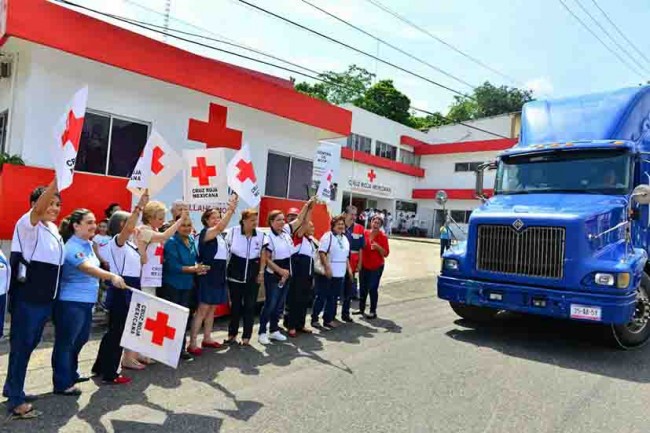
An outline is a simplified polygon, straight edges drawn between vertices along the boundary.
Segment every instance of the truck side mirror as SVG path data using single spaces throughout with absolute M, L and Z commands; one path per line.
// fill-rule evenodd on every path
M 482 201 L 486 201 L 487 197 L 484 194 L 483 188 L 484 178 L 484 174 L 485 170 L 491 170 L 496 169 L 497 165 L 496 160 L 491 162 L 487 162 L 482 164 L 476 169 L 475 173 L 476 177 L 475 192 L 475 196 Z
M 650 204 L 650 185 L 640 184 L 633 190 L 632 194 L 632 198 L 637 204 L 643 205 Z

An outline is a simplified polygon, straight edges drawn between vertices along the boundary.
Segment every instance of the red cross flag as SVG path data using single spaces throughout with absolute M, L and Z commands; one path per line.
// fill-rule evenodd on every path
M 226 205 L 228 201 L 228 188 L 226 176 L 226 160 L 223 149 L 211 148 L 213 149 L 202 149 L 184 150 L 183 155 L 185 162 L 184 195 L 184 200 L 190 204 L 218 206 L 221 207 Z
M 331 201 L 332 197 L 333 178 L 334 174 L 332 169 L 328 168 L 323 174 L 320 180 L 316 194 L 317 198 L 327 203 Z
M 88 87 L 86 86 L 76 92 L 74 96 L 67 106 L 65 111 L 55 126 L 54 131 L 54 145 L 52 151 L 52 155 L 56 173 L 58 191 L 62 191 L 67 188 L 72 184 L 75 164 L 82 132 L 88 94 Z
M 153 196 L 162 190 L 182 168 L 183 161 L 176 151 L 173 150 L 156 130 L 152 130 L 150 135 L 139 159 L 138 160 L 126 188 L 138 197 L 143 194 L 144 190 L 148 188 L 150 196 Z
M 121 340 L 121 346 L 127 349 L 132 350 L 152 358 L 173 368 L 177 368 L 182 347 L 184 343 L 184 335 L 190 311 L 186 308 L 148 294 L 139 290 L 132 289 L 132 296 L 130 306 Z
M 260 202 L 261 193 L 257 184 L 257 180 L 251 159 L 248 144 L 245 143 L 228 164 L 227 172 L 228 186 L 235 192 L 251 207 L 256 207 Z M 284 175 L 279 172 L 278 175 Z

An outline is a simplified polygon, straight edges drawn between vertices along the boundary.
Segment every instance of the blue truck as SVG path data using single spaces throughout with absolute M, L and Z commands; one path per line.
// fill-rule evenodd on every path
M 470 215 L 467 240 L 444 253 L 438 284 L 438 297 L 448 301 L 455 312 L 466 320 L 483 321 L 493 319 L 501 310 L 597 323 L 611 328 L 613 337 L 621 348 L 639 347 L 650 339 L 650 266 L 648 262 L 648 246 L 650 231 L 650 86 L 646 86 L 565 99 L 529 102 L 523 106 L 520 139 L 514 147 L 502 152 L 496 160 L 482 165 L 477 172 L 477 194 L 484 203 Z M 483 199 L 483 173 L 490 169 L 496 170 L 494 193 L 490 199 Z

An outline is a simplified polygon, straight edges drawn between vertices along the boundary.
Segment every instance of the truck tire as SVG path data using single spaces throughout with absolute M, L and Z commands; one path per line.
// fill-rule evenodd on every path
M 639 287 L 637 291 L 637 304 L 633 318 L 629 323 L 622 325 L 611 325 L 614 338 L 618 347 L 625 350 L 640 347 L 647 343 L 650 337 L 650 277 L 644 273 Z
M 491 320 L 498 314 L 499 310 L 494 309 L 485 307 L 481 307 L 465 304 L 453 302 L 449 302 L 451 307 L 455 313 L 464 319 L 471 321 L 478 322 L 486 322 Z

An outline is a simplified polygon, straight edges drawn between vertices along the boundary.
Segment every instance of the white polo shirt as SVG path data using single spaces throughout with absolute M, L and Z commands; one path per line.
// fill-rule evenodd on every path
M 332 277 L 339 278 L 345 277 L 347 270 L 347 264 L 350 253 L 350 245 L 347 237 L 343 234 L 339 235 L 335 235 L 330 231 L 323 235 L 320 241 L 319 251 L 322 252 L 327 253 L 332 271 Z

